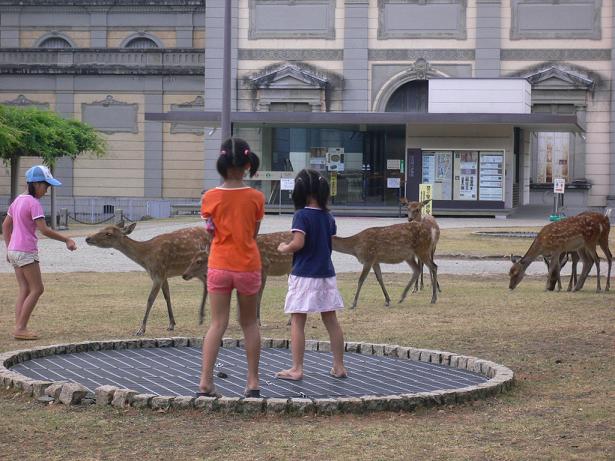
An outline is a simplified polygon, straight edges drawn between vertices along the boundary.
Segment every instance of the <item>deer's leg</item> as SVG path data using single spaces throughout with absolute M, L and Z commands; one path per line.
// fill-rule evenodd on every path
M 612 254 L 609 248 L 608 244 L 608 240 L 607 238 L 606 242 L 600 242 L 600 246 L 604 253 L 607 260 L 608 265 L 607 278 L 606 282 L 605 291 L 609 291 L 610 287 L 611 270 L 612 264 Z
M 417 279 L 415 283 L 413 288 L 412 293 L 415 293 L 423 289 L 423 264 L 418 258 L 414 258 L 417 263 L 420 276 Z
M 266 284 L 267 276 L 266 272 L 263 270 L 261 274 L 261 286 L 258 293 L 256 309 L 257 323 L 260 327 L 261 325 L 261 318 L 260 314 L 261 304 L 262 297 L 264 290 Z
M 381 269 L 378 263 L 375 263 L 373 267 L 377 279 L 382 289 L 383 293 L 385 297 L 385 306 L 389 307 L 390 303 L 390 298 L 386 290 L 385 285 L 384 285 L 382 276 Z
M 409 290 L 416 282 L 419 276 L 419 263 L 413 258 L 409 258 L 411 259 L 406 260 L 413 272 L 410 280 L 403 292 L 399 303 L 402 303 L 406 297 Z
M 593 264 L 593 260 L 589 253 L 585 250 L 581 250 L 580 253 L 581 260 L 583 261 L 583 268 L 573 289 L 573 291 L 579 291 L 583 286 L 585 282 L 586 278 L 590 271 Z
M 199 313 L 199 325 L 202 325 L 204 323 L 205 313 L 205 306 L 208 293 L 207 288 L 207 281 L 205 276 L 204 278 L 200 278 L 200 279 L 203 284 L 203 292 L 202 299 L 200 304 Z
M 439 292 L 441 293 L 441 289 L 437 280 L 434 282 L 432 279 L 432 283 L 435 283 L 438 291 Z M 434 248 L 431 253 L 431 257 L 432 261 L 434 260 L 435 250 L 435 248 Z
M 368 275 L 372 265 L 371 263 L 365 263 L 362 271 L 359 278 L 357 289 L 351 308 L 352 309 L 356 308 L 356 306 L 361 288 L 367 276 Z
M 590 250 L 590 255 L 594 262 L 596 266 L 597 278 L 597 286 L 596 291 L 599 292 L 603 290 L 601 290 L 600 277 L 600 259 L 597 253 L 595 247 L 591 252 Z
M 548 265 L 548 271 L 546 284 L 545 291 L 553 291 L 557 282 L 560 277 L 560 262 L 561 252 L 554 252 L 551 256 L 549 263 L 545 258 L 545 261 Z
M 134 333 L 138 336 L 142 336 L 145 333 L 146 329 L 147 320 L 153 304 L 160 290 L 161 286 L 161 282 L 154 280 L 152 288 L 148 297 L 146 309 L 144 317 L 140 328 Z
M 568 292 L 572 291 L 574 285 L 576 284 L 577 280 L 577 265 L 579 260 L 579 256 L 578 252 L 572 252 L 570 253 L 571 265 L 571 273 L 567 289 Z
M 437 264 L 431 259 L 425 263 L 428 267 L 430 271 L 430 274 L 432 282 L 432 296 L 431 303 L 434 304 L 437 302 L 437 289 L 438 285 L 437 276 Z
M 169 331 L 173 331 L 176 324 L 173 313 L 171 303 L 170 292 L 168 282 L 166 278 L 162 284 L 162 290 L 167 306 L 168 313 L 169 319 L 169 325 L 167 329 Z

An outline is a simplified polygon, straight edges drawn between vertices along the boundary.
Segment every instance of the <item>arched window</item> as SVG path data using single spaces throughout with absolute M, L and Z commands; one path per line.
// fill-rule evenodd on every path
M 413 80 L 399 87 L 391 96 L 386 105 L 385 112 L 419 112 L 423 113 L 428 111 L 428 80 Z
M 145 37 L 139 37 L 129 40 L 125 45 L 126 48 L 145 49 L 158 48 L 158 45 L 152 39 Z
M 50 37 L 43 40 L 38 46 L 40 48 L 50 48 L 57 49 L 68 48 L 72 48 L 71 44 L 65 39 L 61 37 Z

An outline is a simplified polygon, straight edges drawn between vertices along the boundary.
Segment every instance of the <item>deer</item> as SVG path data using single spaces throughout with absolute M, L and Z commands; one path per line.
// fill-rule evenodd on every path
M 136 222 L 125 227 L 123 221 L 117 225 L 107 226 L 98 232 L 89 236 L 85 240 L 88 245 L 104 248 L 113 248 L 119 251 L 145 269 L 152 280 L 152 286 L 147 301 L 145 314 L 141 325 L 135 334 L 140 337 L 145 333 L 148 317 L 153 304 L 162 288 L 167 307 L 169 320 L 168 331 L 173 331 L 176 324 L 173 313 L 168 282 L 168 278 L 180 276 L 188 266 L 192 257 L 200 249 L 209 245 L 210 236 L 203 227 L 193 227 L 159 235 L 147 241 L 136 241 L 127 236 L 135 230 Z M 205 278 L 198 276 L 204 286 L 201 304 L 201 311 L 204 307 L 207 293 Z
M 610 287 L 610 278 L 612 262 L 612 255 L 608 245 L 608 241 L 610 230 L 610 223 L 608 217 L 599 213 L 590 211 L 585 211 L 576 216 L 585 216 L 589 219 L 599 224 L 600 232 L 597 242 L 606 257 L 608 265 L 607 278 L 605 291 L 609 291 Z M 560 271 L 570 259 L 572 265 L 571 276 L 568 284 L 567 291 L 571 291 L 573 287 L 577 282 L 577 266 L 578 262 L 581 258 L 579 253 L 584 252 L 584 249 L 581 249 L 577 252 L 562 253 L 560 257 Z M 519 261 L 522 257 L 510 255 L 513 263 Z M 549 270 L 550 259 L 543 255 L 543 259 Z M 559 292 L 561 289 L 561 278 L 558 276 L 556 280 Z M 551 283 L 548 279 L 547 284 Z M 582 283 L 579 290 L 583 285 Z M 586 256 L 591 257 L 591 255 Z
M 432 282 L 432 304 L 437 302 L 437 266 L 433 260 L 433 239 L 432 234 L 423 224 L 412 221 L 410 222 L 383 227 L 374 227 L 366 229 L 350 237 L 332 236 L 332 242 L 333 250 L 355 256 L 363 266 L 351 309 L 355 309 L 361 288 L 372 267 L 385 297 L 385 306 L 389 306 L 390 298 L 383 283 L 380 263 L 395 264 L 405 261 L 413 271 L 410 281 L 404 290 L 399 303 L 403 302 L 409 290 L 416 282 L 419 276 L 419 261 L 428 266 Z
M 550 223 L 542 228 L 523 257 L 513 264 L 509 272 L 510 279 L 509 288 L 514 289 L 524 277 L 527 267 L 540 255 L 546 256 L 551 261 L 559 261 L 562 254 L 568 252 L 577 252 L 584 264 L 580 277 L 572 291 L 577 291 L 581 289 L 593 263 L 597 265 L 597 291 L 601 291 L 600 284 L 600 272 L 599 259 L 595 248 L 604 230 L 604 223 L 593 216 L 587 214 L 574 216 L 561 221 Z M 546 285 L 547 290 L 552 291 L 560 274 L 560 264 L 549 264 L 549 274 Z
M 261 301 L 266 282 L 268 276 L 280 276 L 290 274 L 292 267 L 292 254 L 283 254 L 278 252 L 277 248 L 280 243 L 288 241 L 292 238 L 292 233 L 288 231 L 257 235 L 256 241 L 261 255 L 261 287 L 258 294 L 257 305 L 257 318 L 260 325 L 260 313 Z M 189 280 L 195 277 L 204 277 L 206 281 L 209 250 L 208 246 L 199 250 L 193 257 L 188 266 L 182 274 L 183 280 Z M 199 324 L 202 324 L 205 316 L 204 303 L 200 305 L 199 316 Z M 205 297 L 208 295 L 205 287 Z
M 440 237 L 440 228 L 435 218 L 427 213 L 423 215 L 422 210 L 432 199 L 428 199 L 421 202 L 414 201 L 410 202 L 404 197 L 399 202 L 407 207 L 407 216 L 409 221 L 421 222 L 431 232 L 433 245 L 432 252 L 432 259 L 434 256 L 436 247 Z M 423 264 L 419 260 L 420 276 L 420 289 L 422 290 L 424 285 L 423 282 Z M 419 282 L 418 280 L 412 292 L 416 292 L 419 288 Z M 438 284 L 437 288 L 439 292 L 442 292 Z

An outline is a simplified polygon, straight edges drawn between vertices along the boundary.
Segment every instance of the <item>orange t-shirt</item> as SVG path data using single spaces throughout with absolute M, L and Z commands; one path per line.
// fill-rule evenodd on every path
M 201 209 L 201 214 L 204 219 L 211 217 L 215 227 L 215 231 L 208 261 L 208 267 L 216 269 L 245 272 L 261 271 L 261 263 L 260 254 L 254 237 L 256 230 L 257 223 L 261 221 L 264 215 L 264 196 L 261 192 L 246 186 L 247 187 L 229 189 L 218 187 L 208 190 L 202 198 Z

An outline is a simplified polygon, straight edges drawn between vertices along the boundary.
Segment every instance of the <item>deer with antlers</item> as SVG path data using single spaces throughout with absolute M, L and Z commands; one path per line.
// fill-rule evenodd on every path
M 561 261 L 562 254 L 575 251 L 583 262 L 583 269 L 572 291 L 577 291 L 581 289 L 593 264 L 596 264 L 597 272 L 597 291 L 601 291 L 600 282 L 600 268 L 599 259 L 596 250 L 596 245 L 603 240 L 606 230 L 607 249 L 609 256 L 608 245 L 608 231 L 605 227 L 604 217 L 598 213 L 590 212 L 568 218 L 564 220 L 552 223 L 543 227 L 524 256 L 518 262 L 514 263 L 509 272 L 510 280 L 509 288 L 514 289 L 522 279 L 528 266 L 540 255 L 547 257 L 550 261 Z M 547 290 L 553 290 L 560 275 L 561 264 L 551 264 L 549 266 L 549 273 L 546 286 Z
M 429 231 L 432 235 L 432 242 L 433 246 L 432 251 L 432 260 L 440 237 L 440 228 L 435 218 L 431 215 L 427 214 L 423 214 L 423 209 L 432 199 L 428 199 L 421 202 L 414 201 L 410 202 L 404 197 L 399 202 L 407 207 L 407 213 L 408 221 L 413 221 L 422 223 Z M 423 290 L 423 263 L 419 261 L 420 275 L 420 289 Z M 419 282 L 418 278 L 413 291 L 414 292 L 418 291 L 419 287 Z M 439 292 L 442 292 L 438 284 L 437 288 Z
M 168 282 L 168 278 L 180 276 L 188 266 L 194 254 L 209 245 L 211 235 L 202 227 L 193 227 L 159 235 L 147 241 L 136 241 L 127 236 L 134 230 L 136 223 L 125 227 L 123 221 L 117 225 L 110 225 L 85 239 L 87 244 L 103 248 L 113 248 L 119 251 L 145 269 L 152 280 L 153 284 L 148 297 L 145 314 L 141 326 L 135 333 L 138 337 L 145 333 L 148 317 L 153 304 L 160 290 L 162 290 L 167 306 L 169 321 L 168 331 L 172 331 L 176 325 L 173 313 Z M 203 282 L 204 287 L 200 310 L 204 309 L 207 291 L 204 277 L 196 276 Z
M 277 248 L 280 243 L 289 241 L 292 237 L 292 233 L 288 231 L 265 234 L 258 234 L 256 240 L 260 252 L 262 265 L 261 274 L 261 287 L 258 295 L 257 306 L 257 316 L 260 324 L 260 313 L 261 301 L 266 282 L 268 276 L 278 276 L 290 274 L 292 267 L 292 254 L 283 254 L 278 252 Z M 193 257 L 188 266 L 182 275 L 185 280 L 189 280 L 194 277 L 206 277 L 209 252 L 209 246 L 197 252 Z M 199 309 L 199 323 L 202 324 L 204 320 L 204 302 Z
M 432 233 L 421 223 L 411 222 L 382 227 L 372 227 L 346 238 L 336 236 L 332 237 L 333 250 L 355 256 L 363 265 L 363 269 L 360 275 L 357 290 L 351 308 L 355 308 L 362 285 L 372 268 L 384 294 L 386 307 L 390 304 L 390 299 L 383 282 L 380 263 L 397 264 L 405 261 L 412 270 L 412 276 L 401 297 L 400 304 L 405 298 L 409 290 L 416 282 L 419 276 L 419 269 L 417 259 L 429 267 L 432 284 L 432 303 L 437 302 L 437 266 L 433 260 L 432 250 L 433 246 Z

